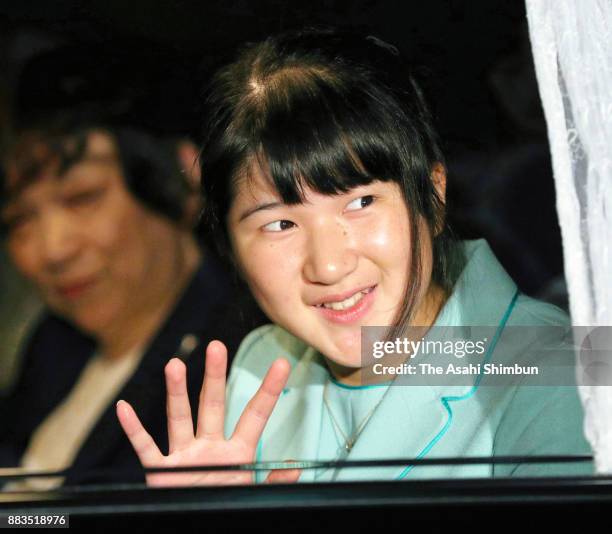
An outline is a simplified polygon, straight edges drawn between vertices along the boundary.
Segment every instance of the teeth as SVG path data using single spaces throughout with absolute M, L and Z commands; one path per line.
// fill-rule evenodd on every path
M 326 308 L 331 309 L 338 311 L 349 309 L 362 299 L 364 295 L 370 292 L 372 288 L 368 288 L 368 289 L 358 292 L 352 296 L 342 301 L 338 302 L 325 303 L 321 305 Z

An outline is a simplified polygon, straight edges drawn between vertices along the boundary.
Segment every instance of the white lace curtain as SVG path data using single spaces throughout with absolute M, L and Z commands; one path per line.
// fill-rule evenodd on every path
M 565 269 L 573 325 L 593 327 L 612 324 L 612 0 L 526 0 L 529 30 L 539 87 L 547 123 L 556 186 L 557 206 L 563 241 Z M 580 392 L 585 410 L 585 434 L 593 449 L 598 473 L 612 473 L 612 383 L 604 386 L 580 385 Z M 579 377 L 581 362 L 578 358 Z

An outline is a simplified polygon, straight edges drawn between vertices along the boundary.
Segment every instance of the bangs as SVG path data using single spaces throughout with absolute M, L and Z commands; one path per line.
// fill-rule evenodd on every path
M 320 76 L 282 91 L 270 91 L 265 98 L 265 120 L 256 131 L 254 153 L 260 168 L 268 170 L 266 174 L 284 202 L 290 205 L 303 202 L 306 188 L 322 194 L 340 194 L 375 180 L 399 182 L 404 174 L 397 131 L 397 122 L 382 112 L 375 96 L 353 88 L 350 92 L 338 83 L 331 83 Z

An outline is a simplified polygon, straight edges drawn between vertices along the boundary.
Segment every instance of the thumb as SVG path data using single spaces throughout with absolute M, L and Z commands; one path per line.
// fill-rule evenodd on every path
M 273 483 L 288 484 L 297 482 L 301 474 L 302 469 L 280 469 L 272 470 L 266 479 L 265 483 Z M 295 460 L 284 460 L 289 463 L 295 462 Z

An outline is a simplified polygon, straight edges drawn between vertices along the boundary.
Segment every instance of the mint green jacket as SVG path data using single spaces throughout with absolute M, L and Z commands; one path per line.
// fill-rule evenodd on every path
M 519 385 L 485 386 L 476 375 L 471 383 L 390 387 L 366 425 L 346 459 L 415 458 L 494 456 L 575 455 L 591 454 L 582 430 L 582 407 L 574 385 L 534 385 L 527 379 Z M 271 363 L 279 357 L 287 358 L 292 367 L 291 375 L 260 440 L 257 461 L 310 460 L 333 459 L 320 457 L 324 425 L 330 425 L 323 399 L 324 384 L 331 378 L 322 357 L 315 349 L 276 325 L 266 325 L 251 332 L 243 342 L 233 362 L 228 383 L 226 434 L 230 436 L 246 404 L 255 393 Z M 568 317 L 558 308 L 519 294 L 515 284 L 496 259 L 484 240 L 464 242 L 467 262 L 450 296 L 433 326 L 494 325 L 497 338 L 488 357 L 490 362 L 525 363 L 525 354 L 534 355 L 533 346 L 538 344 L 537 329 L 513 330 L 515 326 L 567 325 Z M 299 481 L 330 480 L 348 480 L 512 476 L 535 476 L 591 474 L 593 469 L 589 462 L 570 464 L 486 464 L 455 466 L 406 466 L 378 468 L 355 468 L 330 471 L 304 470 Z M 560 367 L 566 375 L 573 373 L 573 353 L 570 349 L 541 355 Z

